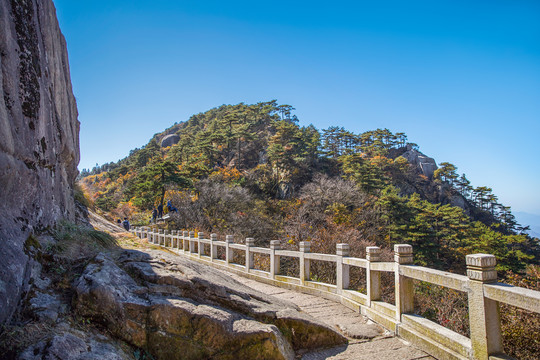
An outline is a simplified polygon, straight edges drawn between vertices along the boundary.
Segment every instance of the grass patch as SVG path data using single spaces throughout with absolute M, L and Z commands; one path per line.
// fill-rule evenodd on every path
M 47 249 L 47 252 L 73 260 L 84 258 L 91 257 L 104 250 L 111 249 L 118 246 L 116 239 L 109 234 L 92 228 L 82 226 L 66 221 L 62 221 L 57 226 L 53 232 L 53 237 L 58 241 Z
M 2 354 L 2 359 L 16 359 L 22 350 L 40 341 L 48 339 L 52 334 L 52 329 L 49 325 L 36 321 L 27 321 L 27 322 L 14 325 L 4 325 L 0 327 L 0 350 Z

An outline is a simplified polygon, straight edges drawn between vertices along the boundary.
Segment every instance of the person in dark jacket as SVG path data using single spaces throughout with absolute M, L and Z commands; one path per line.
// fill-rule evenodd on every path
M 127 218 L 128 217 L 125 217 L 123 222 L 122 223 L 123 226 L 126 230 L 127 231 L 131 230 L 130 229 L 130 224 Z
M 156 223 L 156 219 L 157 219 L 158 212 L 156 208 L 154 208 L 152 212 L 152 223 Z
M 160 203 L 158 206 L 157 211 L 158 209 L 158 218 L 162 218 L 163 214 L 163 205 Z

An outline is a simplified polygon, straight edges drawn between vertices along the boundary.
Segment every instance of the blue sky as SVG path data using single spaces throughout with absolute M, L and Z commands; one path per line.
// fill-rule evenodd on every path
M 313 124 L 320 129 L 336 125 L 358 132 L 379 128 L 402 131 L 426 153 L 438 162 L 450 161 L 477 186 L 490 185 L 501 201 L 515 210 L 540 214 L 540 152 L 536 141 L 540 131 L 540 1 L 509 1 L 323 1 L 175 1 L 55 0 L 61 28 L 67 40 L 74 93 L 77 99 L 81 124 L 81 169 L 124 158 L 131 149 L 142 146 L 156 133 L 199 112 L 224 104 L 251 103 L 276 99 L 281 103 L 293 105 L 302 125 Z

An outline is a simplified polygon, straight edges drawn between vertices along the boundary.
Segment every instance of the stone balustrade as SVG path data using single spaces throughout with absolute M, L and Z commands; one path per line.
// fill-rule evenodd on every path
M 209 239 L 204 239 L 204 234 L 184 231 L 166 231 L 143 227 L 130 230 L 138 237 L 156 245 L 163 246 L 198 261 L 260 281 L 337 301 L 359 312 L 437 358 L 444 359 L 509 359 L 502 352 L 502 339 L 499 314 L 499 304 L 504 303 L 540 314 L 540 292 L 513 286 L 497 282 L 496 261 L 494 255 L 484 254 L 466 255 L 467 276 L 432 269 L 413 265 L 413 247 L 405 244 L 394 245 L 394 262 L 380 262 L 380 247 L 366 247 L 366 259 L 349 257 L 349 244 L 336 244 L 336 254 L 310 253 L 310 242 L 301 242 L 299 251 L 283 250 L 279 240 L 270 240 L 270 248 L 256 247 L 254 239 L 248 237 L 243 244 L 234 243 L 232 235 L 227 235 L 224 241 L 217 241 L 217 234 L 211 234 Z M 412 314 L 414 307 L 413 280 L 421 281 L 463 292 L 468 295 L 470 339 L 420 316 Z M 336 263 L 336 285 L 312 281 L 310 265 L 313 260 Z M 395 273 L 395 305 L 381 301 L 381 276 L 382 272 Z M 349 288 L 351 266 L 365 269 L 367 289 L 365 294 Z M 299 278 L 280 275 L 280 262 L 283 257 L 299 258 Z M 270 270 L 266 271 L 254 269 L 254 253 L 269 256 Z M 245 265 L 235 264 L 232 257 L 235 251 L 245 252 Z M 224 259 L 218 259 L 218 247 L 224 248 Z

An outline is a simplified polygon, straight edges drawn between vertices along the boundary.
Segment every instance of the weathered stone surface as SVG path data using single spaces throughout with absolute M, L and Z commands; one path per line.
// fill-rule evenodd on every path
M 60 300 L 57 296 L 44 293 L 40 292 L 36 292 L 29 302 L 30 304 L 30 308 L 42 322 L 46 322 L 53 323 L 58 319 L 58 315 L 66 311 L 66 307 Z
M 145 253 L 137 251 L 124 251 L 117 261 L 121 268 L 111 259 L 100 253 L 74 284 L 76 295 L 75 307 L 79 313 L 103 324 L 115 335 L 138 347 L 145 348 L 159 359 L 195 359 L 204 358 L 227 359 L 294 359 L 294 350 L 330 346 L 346 342 L 345 338 L 327 325 L 299 311 L 296 305 L 267 295 L 240 284 L 227 275 L 207 266 L 155 250 L 149 250 Z
M 25 241 L 31 232 L 53 225 L 60 218 L 74 218 L 73 184 L 77 174 L 79 153 L 77 109 L 71 86 L 66 44 L 57 22 L 55 9 L 51 0 L 32 0 L 16 1 L 0 0 L 0 215 L 0 237 L 2 249 L 0 253 L 0 323 L 6 321 L 14 311 L 29 276 L 29 257 L 25 253 Z
M 26 349 L 19 357 L 20 360 L 89 360 L 93 359 L 108 360 L 126 360 L 132 358 L 123 351 L 120 347 L 106 342 L 103 339 L 80 332 L 64 332 L 55 336 L 49 341 L 42 341 Z
M 435 171 L 438 168 L 434 159 L 427 156 L 420 152 L 416 150 L 410 145 L 407 146 L 407 151 L 401 155 L 403 157 L 408 160 L 411 164 L 415 165 L 420 169 L 423 174 L 429 178 L 432 178 Z
M 166 136 L 161 140 L 161 147 L 166 148 L 164 147 L 169 147 L 178 143 L 180 139 L 179 135 L 175 134 L 171 134 Z

